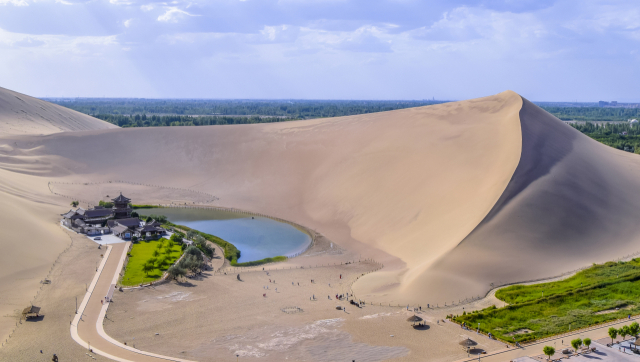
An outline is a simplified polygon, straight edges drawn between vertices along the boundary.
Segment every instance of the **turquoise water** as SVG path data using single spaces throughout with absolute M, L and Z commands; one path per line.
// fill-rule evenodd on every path
M 288 224 L 279 222 L 268 218 L 258 217 L 253 217 L 225 211 L 200 209 L 162 208 L 156 209 L 144 209 L 138 210 L 141 215 L 164 215 L 173 223 L 186 226 L 203 232 L 217 236 L 235 245 L 241 252 L 241 257 L 237 262 L 244 262 L 258 260 L 268 257 L 293 255 L 306 249 L 311 241 L 309 235 Z

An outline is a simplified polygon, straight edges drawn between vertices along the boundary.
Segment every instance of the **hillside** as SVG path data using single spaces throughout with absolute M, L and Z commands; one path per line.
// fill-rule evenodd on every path
M 118 127 L 76 111 L 44 101 L 0 87 L 0 133 L 5 134 L 26 134 L 39 135 L 63 132 L 116 128 Z

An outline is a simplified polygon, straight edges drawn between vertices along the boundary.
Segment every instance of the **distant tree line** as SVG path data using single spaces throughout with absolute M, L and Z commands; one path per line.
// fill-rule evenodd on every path
M 640 108 L 612 108 L 590 107 L 567 107 L 545 106 L 541 106 L 543 109 L 564 121 L 569 121 L 573 120 L 578 121 L 591 121 L 595 122 L 608 121 L 627 121 L 630 119 L 636 119 L 640 118 Z
M 123 115 L 99 114 L 93 116 L 108 122 L 123 127 L 146 127 L 179 126 L 225 125 L 228 124 L 242 124 L 265 123 L 287 121 L 293 120 L 293 118 L 279 117 L 269 117 L 253 116 L 249 117 L 239 116 L 196 116 L 174 115 L 153 115 L 149 116 L 145 115 Z
M 302 119 L 343 116 L 370 113 L 444 103 L 444 101 L 424 100 L 373 101 L 365 100 L 191 100 L 169 99 L 122 99 L 78 98 L 76 99 L 46 99 L 49 101 L 74 110 L 91 115 L 187 115 L 210 116 L 260 116 L 283 117 L 293 119 Z
M 445 101 L 425 100 L 387 100 L 383 101 L 365 100 L 219 100 L 185 99 L 130 99 L 108 98 L 60 98 L 46 100 L 124 127 L 183 126 L 276 122 L 290 120 L 333 117 L 363 114 L 445 103 Z M 539 106 L 562 120 L 591 121 L 625 121 L 629 119 L 640 118 L 640 108 L 609 108 L 597 107 L 595 103 L 547 102 L 537 102 Z
M 627 123 L 613 123 L 599 124 L 588 122 L 581 124 L 572 124 L 570 125 L 581 132 L 597 141 L 612 147 L 629 152 L 640 154 L 640 125 Z

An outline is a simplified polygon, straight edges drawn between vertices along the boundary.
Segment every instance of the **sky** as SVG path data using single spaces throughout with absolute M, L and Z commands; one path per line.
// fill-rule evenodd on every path
M 0 86 L 37 97 L 79 97 L 321 99 L 415 99 L 462 100 L 512 90 L 533 101 L 599 101 L 640 102 L 640 0 L 211 0 L 206 1 L 92 0 L 0 0 Z

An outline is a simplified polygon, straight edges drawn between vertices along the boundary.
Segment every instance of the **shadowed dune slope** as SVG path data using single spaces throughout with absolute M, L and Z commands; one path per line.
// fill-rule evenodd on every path
M 40 135 L 61 132 L 119 128 L 111 124 L 89 116 L 82 113 L 0 87 L 0 133 L 5 134 L 35 134 Z
M 443 257 L 415 282 L 426 288 L 442 288 L 446 285 L 465 285 L 468 289 L 467 296 L 482 294 L 489 288 L 491 283 L 500 284 L 553 276 L 595 262 L 600 263 L 640 251 L 640 225 L 637 221 L 637 213 L 640 208 L 640 159 L 637 155 L 613 149 L 590 139 L 525 99 L 520 114 L 522 130 L 522 155 L 517 168 L 507 188 L 486 218 L 454 249 Z M 460 298 L 457 292 L 444 293 L 449 301 Z
M 523 101 L 515 92 L 505 92 L 490 97 L 417 108 L 338 118 L 268 124 L 198 127 L 134 128 L 62 133 L 45 136 L 17 136 L 0 139 L 0 168 L 13 173 L 35 177 L 45 188 L 48 181 L 94 181 L 123 180 L 178 187 L 187 187 L 217 195 L 220 205 L 237 207 L 282 217 L 316 229 L 341 245 L 383 262 L 386 269 L 371 276 L 363 285 L 380 298 L 402 299 L 406 290 L 400 286 L 413 283 L 437 260 L 459 244 L 485 217 L 503 193 L 520 160 L 521 134 L 518 115 Z M 68 199 L 61 200 L 60 213 L 68 209 Z M 424 293 L 435 294 L 439 291 L 424 289 Z M 44 217 L 38 214 L 24 217 Z

